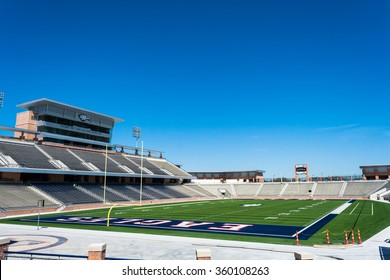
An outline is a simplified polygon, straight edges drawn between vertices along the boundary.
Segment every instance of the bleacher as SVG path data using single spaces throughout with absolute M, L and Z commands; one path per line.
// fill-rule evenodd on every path
M 71 170 L 89 171 L 89 170 L 86 166 L 82 165 L 82 162 L 67 150 L 62 147 L 49 146 L 45 145 L 41 145 L 40 148 L 44 150 L 45 152 L 49 154 L 55 159 L 60 160 Z
M 37 207 L 38 200 L 46 200 L 46 206 L 54 206 L 55 204 L 47 199 L 47 198 L 36 193 L 28 189 L 28 187 L 20 184 L 16 184 L 2 183 L 0 186 L 0 207 L 6 210 L 11 210 L 33 208 Z
M 31 144 L 22 144 L 10 142 L 4 142 L 0 141 L 0 151 L 3 155 L 10 156 L 20 167 L 24 167 L 38 169 L 56 169 L 56 167 L 50 163 L 48 158 Z
M 110 191 L 106 185 L 106 191 L 104 195 L 104 187 L 98 184 L 81 184 L 80 187 L 87 192 L 90 192 L 93 196 L 98 197 L 103 201 L 105 196 L 106 202 L 115 202 L 126 201 L 127 199 L 122 196 L 121 196 Z
M 386 181 L 364 181 L 360 182 L 348 182 L 345 190 L 343 194 L 343 196 L 367 196 L 373 192 L 377 191 L 378 190 L 383 187 L 386 183 Z
M 124 170 L 118 167 L 117 163 L 116 165 L 112 160 L 107 159 L 107 161 L 106 160 L 105 153 L 101 152 L 97 152 L 82 150 L 78 150 L 74 149 L 73 152 L 82 159 L 86 162 L 91 163 L 101 171 L 105 171 L 105 167 L 106 161 L 107 163 L 107 172 L 118 173 L 124 173 Z
M 264 183 L 258 195 L 259 196 L 278 196 L 284 187 L 285 186 L 284 183 Z
M 142 161 L 142 163 L 143 167 L 149 170 L 154 174 L 160 175 L 164 175 L 164 176 L 168 175 L 167 173 L 163 171 L 155 165 L 150 162 L 149 161 L 148 159 L 144 157 Z M 128 156 L 129 160 L 130 159 L 138 165 L 141 166 L 141 158 L 139 157 L 132 157 Z
M 308 191 L 311 191 L 313 189 L 314 183 L 308 182 L 300 182 L 298 183 L 288 183 L 288 185 L 286 189 L 284 191 L 282 195 L 283 196 L 306 196 L 311 195 L 311 192 Z
M 105 151 L 82 148 L 77 148 L 69 146 L 56 146 L 51 143 L 45 144 L 35 144 L 31 142 L 15 141 L 11 141 L 4 139 L 0 139 L 0 168 L 6 172 L 6 167 L 11 168 L 53 170 L 63 170 L 65 175 L 67 171 L 77 171 L 84 172 L 86 176 L 88 172 L 103 172 L 128 175 L 129 174 L 141 174 L 141 157 L 124 153 L 122 154 L 110 150 L 107 154 L 107 159 Z M 157 178 L 181 177 L 192 178 L 190 174 L 161 158 L 143 157 L 143 174 L 147 174 Z M 50 173 L 48 170 L 43 173 Z
M 239 196 L 254 196 L 259 192 L 259 188 L 262 186 L 260 184 L 256 184 L 252 183 L 253 184 L 234 184 L 235 191 L 238 197 Z
M 42 183 L 38 184 L 34 184 L 35 187 L 53 197 L 57 200 L 61 202 L 66 205 L 69 204 L 81 204 L 98 203 L 102 203 L 103 200 L 90 195 L 78 189 L 77 186 L 73 186 L 72 184 L 61 184 Z
M 166 188 L 182 194 L 186 197 L 209 197 L 207 194 L 200 192 L 194 188 L 187 185 L 168 185 L 164 187 Z
M 317 185 L 315 192 L 314 191 L 313 196 L 338 196 L 343 186 L 344 182 L 318 182 Z

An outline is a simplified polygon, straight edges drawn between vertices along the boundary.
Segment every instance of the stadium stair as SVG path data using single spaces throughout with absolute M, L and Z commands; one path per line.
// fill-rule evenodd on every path
M 289 183 L 285 183 L 283 187 L 278 195 L 279 196 L 283 196 L 284 193 L 289 185 Z
M 75 188 L 88 195 L 95 198 L 95 199 L 99 200 L 103 202 L 104 200 L 104 198 L 99 196 L 96 194 L 79 185 L 74 185 Z M 112 202 L 106 199 L 107 204 Z
M 337 195 L 340 197 L 342 197 L 343 196 L 345 191 L 347 187 L 348 182 L 344 181 L 346 182 L 343 182 L 343 185 L 341 189 L 339 194 Z
M 57 206 L 63 205 L 63 202 L 59 200 L 56 199 L 50 195 L 45 192 L 42 191 L 36 187 L 32 185 L 31 186 L 27 186 L 27 190 L 28 189 L 33 192 L 43 197 L 48 200 L 54 204 L 59 205 Z

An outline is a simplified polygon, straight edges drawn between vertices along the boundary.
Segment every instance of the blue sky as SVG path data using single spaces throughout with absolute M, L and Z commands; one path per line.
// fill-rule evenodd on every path
M 390 1 L 332 1 L 285 1 L 279 0 L 237 1 L 189 0 L 185 1 L 129 0 L 115 1 L 83 0 L 44 1 L 0 0 L 0 90 L 6 94 L 5 107 L 0 110 L 0 125 L 14 126 L 16 113 L 21 111 L 15 105 L 44 97 L 121 118 L 126 121 L 116 125 L 113 142 L 128 145 L 136 145 L 131 133 L 132 126 L 140 126 L 143 130 L 142 138 L 146 148 L 164 151 L 167 159 L 180 164 L 188 171 L 265 170 L 266 177 L 293 176 L 294 163 L 308 163 L 312 176 L 361 174 L 359 164 L 390 164 L 390 120 L 388 110 L 390 98 L 390 33 Z

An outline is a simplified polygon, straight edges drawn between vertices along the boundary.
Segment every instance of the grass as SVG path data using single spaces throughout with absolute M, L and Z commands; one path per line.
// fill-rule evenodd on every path
M 346 200 L 216 200 L 212 201 L 201 201 L 181 203 L 153 204 L 146 204 L 141 207 L 137 206 L 115 207 L 111 213 L 111 218 L 151 218 L 162 219 L 241 223 L 307 226 L 346 202 Z M 328 229 L 332 243 L 341 243 L 345 241 L 344 230 L 350 231 L 355 230 L 355 238 L 357 242 L 357 230 L 360 230 L 363 241 L 367 239 L 390 225 L 390 204 L 373 201 L 356 201 L 311 237 L 310 239 L 300 242 L 301 245 L 323 244 L 325 240 L 325 230 Z M 295 240 L 278 238 L 255 237 L 224 234 L 200 233 L 169 230 L 160 230 L 111 226 L 109 227 L 99 226 L 41 223 L 42 226 L 55 227 L 74 228 L 126 232 L 205 238 L 285 244 L 295 244 Z M 98 209 L 47 215 L 40 215 L 43 217 L 65 215 L 101 217 L 107 217 L 108 209 Z M 21 218 L 1 219 L 1 223 L 25 224 L 36 225 L 36 223 L 21 221 Z M 244 206 L 247 204 L 262 204 L 255 206 Z

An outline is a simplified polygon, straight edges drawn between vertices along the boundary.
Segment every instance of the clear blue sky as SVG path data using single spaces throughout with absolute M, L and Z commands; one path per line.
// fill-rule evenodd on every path
M 266 177 L 279 176 L 293 176 L 294 163 L 309 163 L 311 175 L 361 174 L 359 164 L 390 164 L 390 1 L 328 0 L 321 1 L 259 0 L 255 1 L 171 0 L 82 0 L 42 1 L 0 0 L 0 90 L 6 93 L 5 107 L 0 110 L 0 125 L 14 126 L 18 104 L 44 97 L 121 118 L 126 120 L 115 127 L 113 143 L 136 145 L 130 131 L 133 126 L 142 126 L 145 147 L 164 151 L 167 159 L 180 164 L 188 171 L 265 170 Z

